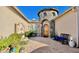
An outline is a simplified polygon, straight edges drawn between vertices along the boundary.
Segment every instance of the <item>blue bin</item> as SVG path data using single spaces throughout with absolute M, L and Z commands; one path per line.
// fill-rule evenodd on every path
M 65 40 L 65 38 L 64 37 L 56 36 L 55 35 L 54 40 L 61 41 Z

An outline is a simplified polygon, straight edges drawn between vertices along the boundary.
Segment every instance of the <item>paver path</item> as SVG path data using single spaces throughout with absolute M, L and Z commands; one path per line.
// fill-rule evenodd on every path
M 40 42 L 44 44 L 47 44 L 49 46 L 42 47 L 37 49 L 31 52 L 35 53 L 34 52 L 38 53 L 36 52 L 41 53 L 46 53 L 44 52 L 49 53 L 55 52 L 58 53 L 56 52 L 65 53 L 79 53 L 79 48 L 71 48 L 67 45 L 62 45 L 60 42 L 52 40 L 51 38 L 38 37 L 33 37 L 29 39 L 32 40 Z
M 27 53 L 31 52 L 39 48 L 44 47 L 49 45 L 36 41 L 32 40 L 29 40 L 27 45 L 23 46 L 26 47 L 25 49 Z

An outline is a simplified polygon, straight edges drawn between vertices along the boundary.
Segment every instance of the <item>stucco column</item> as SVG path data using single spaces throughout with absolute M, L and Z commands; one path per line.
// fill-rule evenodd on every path
M 49 39 L 51 35 L 50 32 L 51 25 L 49 20 Z
M 40 37 L 41 35 L 41 31 L 42 33 L 41 28 L 42 24 L 39 24 L 39 28 L 40 26 L 39 31 Z

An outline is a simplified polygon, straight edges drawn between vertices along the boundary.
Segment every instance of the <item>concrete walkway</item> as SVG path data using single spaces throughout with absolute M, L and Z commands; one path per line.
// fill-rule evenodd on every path
M 40 47 L 34 50 L 31 51 L 34 53 L 54 53 L 52 52 L 56 53 L 58 52 L 59 53 L 79 53 L 79 48 L 71 48 L 67 45 L 62 45 L 60 42 L 52 40 L 51 38 L 38 37 L 33 37 L 29 39 L 35 41 L 42 43 L 40 44 L 46 44 L 47 46 Z M 33 44 L 32 45 L 33 47 Z M 39 44 L 38 43 L 38 45 L 39 45 Z M 36 47 L 36 46 L 35 45 L 35 47 Z
M 26 52 L 29 53 L 39 48 L 44 47 L 49 45 L 36 41 L 32 40 L 29 40 L 27 45 L 24 46 L 26 51 L 25 54 Z

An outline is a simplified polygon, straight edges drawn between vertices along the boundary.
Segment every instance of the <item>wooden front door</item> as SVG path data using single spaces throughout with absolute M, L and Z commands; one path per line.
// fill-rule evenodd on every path
M 45 24 L 44 27 L 44 36 L 48 37 L 49 35 L 49 28 L 48 24 Z

